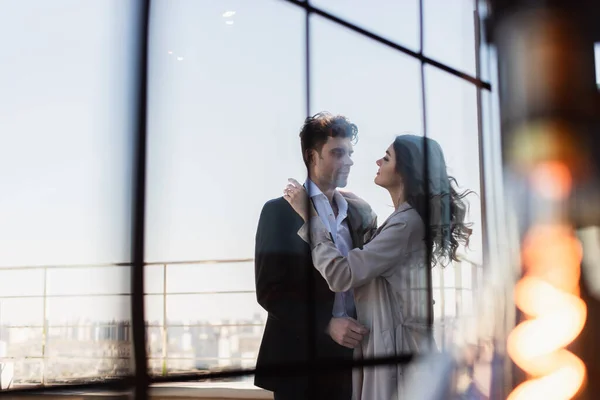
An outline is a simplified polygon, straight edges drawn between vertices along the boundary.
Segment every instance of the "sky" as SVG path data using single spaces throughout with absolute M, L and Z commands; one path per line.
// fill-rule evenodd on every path
M 152 262 L 253 258 L 254 234 L 263 203 L 280 195 L 288 178 L 305 179 L 298 136 L 306 111 L 304 33 L 304 11 L 281 0 L 154 0 L 151 11 L 149 69 L 146 260 Z M 0 267 L 52 266 L 129 262 L 134 118 L 135 9 L 133 0 L 52 0 L 0 0 L 0 135 L 3 144 L 0 149 Z M 346 115 L 360 128 L 348 189 L 369 201 L 382 222 L 393 210 L 387 193 L 372 183 L 377 168 L 375 162 L 399 133 L 423 134 L 419 62 L 315 16 L 311 18 L 311 114 L 323 110 Z M 432 67 L 425 68 L 428 135 L 442 144 L 450 171 L 463 187 L 480 193 L 475 87 Z M 67 268 L 48 270 L 48 294 L 94 293 L 102 296 L 87 298 L 62 297 L 49 299 L 48 316 L 52 323 L 88 318 L 103 319 L 129 317 L 128 297 L 105 296 L 129 291 L 128 267 L 99 267 L 91 269 Z M 474 75 L 475 59 L 471 1 L 426 0 L 425 5 L 425 52 L 429 57 Z M 334 0 L 316 0 L 312 3 L 414 50 L 418 50 L 418 0 L 386 1 Z M 168 267 L 169 292 L 253 290 L 253 263 Z M 169 296 L 168 309 L 169 319 L 249 318 L 261 311 L 252 294 Z M 39 295 L 43 292 L 43 271 L 28 269 L 0 270 L 0 296 Z M 42 300 L 0 299 L 2 324 L 42 324 Z M 470 219 L 475 223 L 471 259 L 481 262 L 480 198 L 472 197 Z M 148 266 L 147 291 L 158 292 L 162 289 L 162 268 Z M 159 295 L 148 297 L 148 320 L 161 319 L 163 302 Z

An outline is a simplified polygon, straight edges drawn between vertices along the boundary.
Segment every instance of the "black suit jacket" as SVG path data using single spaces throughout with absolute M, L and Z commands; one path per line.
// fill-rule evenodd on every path
M 353 351 L 334 342 L 325 331 L 331 318 L 335 296 L 317 270 L 313 266 L 310 247 L 296 234 L 304 222 L 284 198 L 279 198 L 266 203 L 261 213 L 256 236 L 255 259 L 255 277 L 257 301 L 269 313 L 258 357 L 255 385 L 273 391 L 307 393 L 310 378 L 308 373 L 272 376 L 264 371 L 264 367 L 274 367 L 285 364 L 309 361 L 310 339 L 314 340 L 317 360 L 351 360 Z M 351 370 L 325 374 L 320 371 L 311 383 L 316 392 L 335 398 L 349 399 L 351 392 Z M 349 200 L 348 221 L 354 247 L 363 246 L 361 232 L 364 216 Z M 309 294 L 309 278 L 314 290 L 312 315 L 314 315 L 313 331 L 309 332 L 308 318 L 311 314 Z

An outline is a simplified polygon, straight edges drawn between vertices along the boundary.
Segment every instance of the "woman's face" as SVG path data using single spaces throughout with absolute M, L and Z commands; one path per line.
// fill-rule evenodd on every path
M 389 190 L 402 186 L 402 180 L 400 174 L 396 170 L 396 157 L 393 144 L 388 147 L 383 157 L 375 162 L 379 168 L 376 176 L 374 182 L 378 185 Z

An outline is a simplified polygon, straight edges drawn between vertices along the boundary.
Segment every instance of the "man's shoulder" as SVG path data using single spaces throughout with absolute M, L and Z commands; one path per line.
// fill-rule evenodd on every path
M 269 200 L 264 204 L 263 209 L 264 210 L 280 211 L 290 209 L 289 204 L 283 197 L 280 197 Z
M 257 230 L 257 235 L 268 241 L 263 244 L 263 251 L 269 249 L 274 252 L 282 252 L 293 253 L 296 245 L 293 243 L 304 243 L 301 238 L 297 234 L 298 229 L 302 226 L 303 221 L 296 213 L 287 201 L 282 197 L 267 201 L 264 205 L 259 220 Z
M 360 217 L 362 226 L 365 227 L 373 225 L 376 225 L 377 217 L 369 204 L 363 199 L 354 193 L 347 191 L 339 191 L 346 200 L 348 202 L 348 206 L 351 212 L 355 212 L 358 217 Z
M 352 207 L 364 211 L 371 212 L 372 210 L 371 206 L 363 199 L 354 193 L 347 191 L 343 191 L 339 190 L 340 194 L 345 198 L 348 203 L 349 207 Z
M 277 219 L 285 218 L 289 218 L 294 215 L 294 211 L 289 204 L 283 197 L 279 197 L 268 201 L 264 204 L 261 215 L 266 216 Z

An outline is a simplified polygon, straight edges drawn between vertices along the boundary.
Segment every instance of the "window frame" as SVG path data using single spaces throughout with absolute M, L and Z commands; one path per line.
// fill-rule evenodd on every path
M 65 391 L 109 391 L 126 392 L 133 389 L 137 399 L 147 399 L 149 394 L 170 393 L 165 389 L 154 385 L 203 381 L 254 375 L 255 369 L 235 369 L 215 372 L 150 376 L 148 370 L 148 358 L 146 342 L 144 271 L 146 265 L 155 263 L 145 263 L 145 248 L 146 183 L 147 167 L 147 117 L 149 30 L 152 0 L 142 0 L 138 4 L 137 23 L 138 62 L 136 80 L 136 106 L 137 112 L 134 151 L 134 180 L 132 204 L 132 211 L 131 288 L 131 318 L 134 366 L 136 366 L 132 375 L 100 382 L 45 386 L 15 389 L 0 390 L 0 395 L 31 394 L 60 394 Z M 483 233 L 483 250 L 484 264 L 487 256 L 486 205 L 483 156 L 484 152 L 482 101 L 482 91 L 492 92 L 492 85 L 481 77 L 482 21 L 479 14 L 479 0 L 474 0 L 476 76 L 472 76 L 429 57 L 423 52 L 424 24 L 423 0 L 419 0 L 419 35 L 420 51 L 415 51 L 385 38 L 333 14 L 312 6 L 308 0 L 279 0 L 303 9 L 305 13 L 305 40 L 306 114 L 310 116 L 311 81 L 311 34 L 310 30 L 311 16 L 316 15 L 366 38 L 420 61 L 420 75 L 422 107 L 423 134 L 427 138 L 427 118 L 425 66 L 429 65 L 474 85 L 477 91 L 477 126 L 479 142 L 480 196 Z M 398 357 L 353 361 L 352 366 L 399 364 L 410 362 L 414 355 L 406 354 Z M 316 370 L 330 366 L 308 364 L 280 366 L 270 372 L 277 374 L 283 368 Z M 432 270 L 428 269 L 428 296 L 433 299 Z M 429 302 L 429 325 L 433 326 L 433 303 Z M 166 317 L 161 327 L 163 332 L 168 328 Z M 314 361 L 314 342 L 311 357 Z M 423 166 L 427 173 L 427 160 Z M 428 231 L 427 240 L 432 240 Z M 428 262 L 432 256 L 428 251 Z M 315 288 L 309 287 L 309 293 Z

